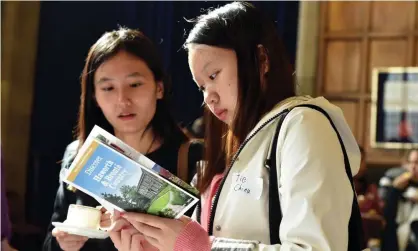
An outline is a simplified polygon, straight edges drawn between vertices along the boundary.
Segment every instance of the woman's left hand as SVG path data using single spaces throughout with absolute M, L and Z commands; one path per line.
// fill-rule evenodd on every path
M 155 247 L 150 244 L 141 233 L 138 232 L 138 230 L 131 226 L 132 227 L 126 227 L 120 231 L 116 232 L 110 232 L 110 237 L 115 247 L 119 251 L 159 251 Z
M 185 227 L 191 220 L 189 217 L 183 216 L 178 219 L 169 219 L 151 215 L 138 213 L 123 213 L 122 217 L 129 221 L 139 232 L 143 234 L 146 240 L 161 251 L 170 251 L 174 250 L 175 243 L 177 238 L 182 231 Z

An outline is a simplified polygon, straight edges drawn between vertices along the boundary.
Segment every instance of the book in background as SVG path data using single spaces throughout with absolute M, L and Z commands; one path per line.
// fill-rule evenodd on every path
M 139 212 L 151 214 L 169 218 L 177 218 L 181 216 L 198 201 L 197 194 L 197 190 L 149 159 L 99 127 L 95 126 L 83 145 L 63 178 L 63 181 L 93 197 L 109 210 L 114 209 L 121 211 Z

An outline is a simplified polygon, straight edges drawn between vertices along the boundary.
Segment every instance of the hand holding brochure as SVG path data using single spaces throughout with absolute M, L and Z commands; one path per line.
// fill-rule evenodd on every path
M 62 177 L 63 181 L 91 196 L 108 209 L 114 209 L 120 211 L 142 212 L 169 218 L 179 218 L 198 201 L 198 193 L 196 189 L 178 178 L 143 155 L 96 125 L 80 149 L 72 164 Z

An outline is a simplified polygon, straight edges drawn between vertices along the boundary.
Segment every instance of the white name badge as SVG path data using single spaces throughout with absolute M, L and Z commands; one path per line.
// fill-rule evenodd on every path
M 246 174 L 240 173 L 234 173 L 232 179 L 232 186 L 231 188 L 233 193 L 237 193 L 255 198 L 257 200 L 259 200 L 262 194 L 263 186 L 263 179 L 259 177 L 251 177 Z

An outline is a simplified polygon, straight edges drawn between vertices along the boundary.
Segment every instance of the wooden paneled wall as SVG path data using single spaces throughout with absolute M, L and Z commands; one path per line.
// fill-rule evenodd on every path
M 403 154 L 403 150 L 394 150 L 374 149 L 370 148 L 369 136 L 372 68 L 376 67 L 405 66 L 418 66 L 418 17 L 417 12 L 418 2 L 394 2 L 372 1 L 367 2 L 351 1 L 327 1 L 320 4 L 319 40 L 317 82 L 316 94 L 324 96 L 343 110 L 349 124 L 359 143 L 364 146 L 368 154 L 368 163 L 379 165 L 394 165 L 398 164 Z
M 2 153 L 4 158 L 4 178 L 8 195 L 8 199 L 11 207 L 10 211 L 13 223 L 25 222 L 24 213 L 27 174 L 26 170 L 28 165 L 27 160 L 29 150 L 30 138 L 30 128 L 32 108 L 33 92 L 36 59 L 38 39 L 38 26 L 39 20 L 40 2 L 24 2 L 12 1 L 6 2 L 2 1 L 1 4 L 2 15 L 1 20 L 1 31 L 2 35 L 1 48 L 1 136 Z

